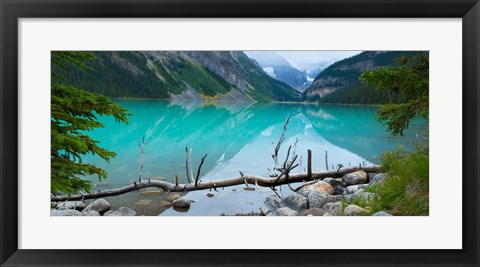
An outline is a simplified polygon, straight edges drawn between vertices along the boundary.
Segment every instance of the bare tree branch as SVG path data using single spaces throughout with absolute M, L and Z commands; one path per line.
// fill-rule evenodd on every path
M 140 150 L 141 156 L 141 163 L 139 177 L 138 181 L 141 182 L 142 180 L 142 173 L 144 166 L 144 159 L 145 161 L 144 153 L 144 149 L 146 144 L 145 140 L 145 136 L 142 137 L 142 142 L 138 144 Z
M 285 139 L 285 135 L 290 118 L 291 117 L 287 116 L 283 127 L 283 131 L 276 146 L 274 150 L 274 154 L 272 154 L 272 159 L 273 157 L 274 161 L 275 168 L 278 168 L 278 154 L 282 144 L 283 143 Z
M 202 158 L 198 168 L 197 174 L 195 180 L 195 187 L 197 187 L 198 181 L 200 175 L 202 164 L 203 166 L 204 161 L 207 156 L 207 154 L 205 154 Z
M 282 176 L 280 179 L 274 178 L 243 174 L 245 175 L 228 179 L 206 181 L 201 183 L 196 186 L 194 184 L 176 185 L 169 182 L 158 180 L 143 181 L 138 183 L 130 184 L 120 188 L 107 190 L 91 194 L 70 196 L 55 196 L 51 197 L 51 201 L 57 202 L 61 201 L 72 200 L 89 199 L 120 195 L 121 194 L 149 187 L 155 187 L 160 188 L 166 191 L 174 192 L 193 191 L 213 188 L 234 186 L 246 183 L 254 185 L 256 183 L 262 187 L 275 187 L 283 184 L 310 181 L 306 173 L 290 174 L 288 178 Z M 345 167 L 340 169 L 338 173 L 336 170 L 313 172 L 310 180 L 320 179 L 328 177 L 337 178 L 349 173 L 361 170 L 368 172 L 378 172 L 382 171 L 382 166 L 375 165 L 360 168 L 356 167 Z
M 191 162 L 190 157 L 191 153 L 191 149 L 188 148 L 190 147 L 186 147 L 186 175 L 188 183 L 191 183 L 191 166 L 190 168 Z

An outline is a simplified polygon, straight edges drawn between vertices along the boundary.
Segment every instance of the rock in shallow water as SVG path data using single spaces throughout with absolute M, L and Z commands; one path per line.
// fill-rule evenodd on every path
M 265 199 L 264 203 L 260 209 L 261 213 L 265 215 L 267 215 L 271 212 L 279 208 L 280 208 L 280 199 L 275 195 L 270 195 L 272 196 L 269 196 Z
M 181 197 L 179 193 L 171 193 L 165 198 L 169 201 L 173 201 L 180 198 Z
M 363 184 L 367 182 L 368 176 L 366 172 L 362 171 L 357 171 L 344 175 L 342 178 L 342 179 L 345 183 L 347 186 L 352 185 Z
M 135 204 L 135 206 L 148 206 L 154 201 L 150 199 L 142 199 L 138 201 Z
M 158 190 L 151 190 L 139 192 L 139 195 L 148 196 L 159 196 L 163 195 L 164 191 L 160 189 L 156 189 Z
M 96 199 L 83 210 L 83 211 L 87 211 L 92 210 L 96 211 L 102 214 L 103 213 L 104 213 L 111 209 L 111 206 L 109 202 L 104 199 Z
M 188 209 L 193 201 L 194 200 L 187 199 L 183 197 L 178 199 L 177 199 L 173 201 L 173 206 L 177 208 L 184 209 Z

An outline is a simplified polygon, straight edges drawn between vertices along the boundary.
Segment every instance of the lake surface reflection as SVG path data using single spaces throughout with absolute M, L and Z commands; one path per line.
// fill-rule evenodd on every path
M 106 170 L 109 176 L 106 180 L 99 182 L 96 177 L 87 177 L 94 182 L 94 190 L 102 190 L 122 186 L 138 179 L 141 159 L 138 145 L 144 135 L 147 142 L 145 149 L 145 165 L 143 171 L 143 179 L 161 179 L 173 182 L 176 174 L 180 177 L 180 183 L 186 183 L 185 158 L 185 147 L 191 147 L 193 171 L 195 173 L 200 160 L 204 154 L 208 154 L 201 172 L 201 180 L 221 179 L 238 176 L 240 170 L 245 173 L 268 176 L 268 169 L 273 167 L 271 152 L 282 132 L 284 121 L 287 116 L 291 117 L 284 144 L 280 152 L 280 158 L 285 158 L 287 147 L 299 139 L 296 151 L 301 159 L 306 159 L 307 148 L 312 150 L 313 170 L 326 169 L 325 151 L 328 151 L 329 168 L 340 163 L 346 166 L 351 165 L 378 163 L 378 157 L 385 151 L 394 148 L 396 144 L 405 144 L 420 131 L 419 127 L 410 129 L 403 138 L 392 139 L 383 127 L 373 119 L 377 108 L 369 106 L 311 105 L 296 104 L 238 103 L 175 103 L 151 100 L 117 100 L 135 116 L 130 117 L 128 125 L 116 123 L 112 118 L 100 118 L 105 127 L 91 132 L 93 139 L 99 140 L 102 147 L 116 152 L 117 156 L 107 163 L 97 157 L 89 156 L 85 158 L 85 162 L 94 164 Z M 168 200 L 170 193 L 149 189 L 145 192 L 133 192 L 119 196 L 106 198 L 114 208 L 126 206 L 136 210 L 139 215 L 217 215 L 258 211 L 266 196 L 273 194 L 269 188 L 253 191 L 245 191 L 242 186 L 219 189 L 212 198 L 207 197 L 208 190 L 187 193 L 189 199 L 195 200 L 188 212 L 179 212 L 171 208 L 171 204 Z M 300 165 L 295 171 L 300 172 L 306 165 L 305 160 L 301 160 Z M 289 189 L 286 187 L 281 189 L 285 195 L 289 194 Z

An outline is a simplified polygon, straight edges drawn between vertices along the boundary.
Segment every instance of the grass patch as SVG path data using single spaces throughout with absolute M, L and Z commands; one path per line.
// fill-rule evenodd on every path
M 369 213 L 372 214 L 379 211 L 385 211 L 394 215 L 413 216 L 428 216 L 429 212 L 429 160 L 428 149 L 422 149 L 417 147 L 413 152 L 406 151 L 404 147 L 398 147 L 395 151 L 385 153 L 382 157 L 382 163 L 384 166 L 388 177 L 380 183 L 369 187 L 366 191 L 377 194 L 375 198 L 367 203 L 358 203 L 359 206 L 370 206 Z

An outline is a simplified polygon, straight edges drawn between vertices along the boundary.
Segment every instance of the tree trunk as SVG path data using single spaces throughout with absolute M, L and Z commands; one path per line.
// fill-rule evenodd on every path
M 276 177 L 269 177 L 269 178 L 246 174 L 239 177 L 231 178 L 227 179 L 207 181 L 198 183 L 196 187 L 194 183 L 176 185 L 170 182 L 155 180 L 142 180 L 141 182 L 130 184 L 120 188 L 107 190 L 95 193 L 71 196 L 55 196 L 51 197 L 51 201 L 57 202 L 59 201 L 88 199 L 99 198 L 118 195 L 145 188 L 152 187 L 160 188 L 166 191 L 175 192 L 182 192 L 218 188 L 233 186 L 243 184 L 250 184 L 265 187 L 273 187 L 285 184 L 307 181 L 329 177 L 336 178 L 352 172 L 362 170 L 366 172 L 379 172 L 382 170 L 382 166 L 378 165 L 362 167 L 343 167 L 338 171 L 334 170 L 326 171 L 312 172 L 311 177 L 306 173 L 290 174 L 288 177 L 284 176 L 279 179 Z

